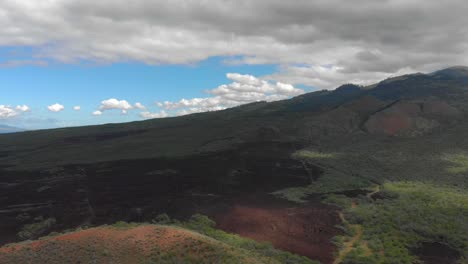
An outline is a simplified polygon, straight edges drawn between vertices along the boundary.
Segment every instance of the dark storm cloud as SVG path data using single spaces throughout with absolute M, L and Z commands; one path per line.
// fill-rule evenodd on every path
M 460 0 L 434 1 L 430 0 L 357 0 L 353 1 L 335 0 L 300 0 L 290 1 L 268 0 L 226 0 L 220 1 L 198 0 L 150 1 L 96 0 L 58 0 L 50 1 L 8 0 L 0 3 L 0 45 L 28 45 L 38 47 L 36 56 L 67 62 L 73 62 L 83 59 L 104 62 L 135 60 L 151 64 L 170 63 L 192 63 L 213 56 L 242 56 L 233 63 L 272 63 L 282 65 L 280 71 L 268 77 L 281 81 L 331 88 L 342 82 L 367 80 L 373 81 L 390 75 L 414 71 L 428 71 L 453 64 L 468 64 L 468 33 L 467 2 Z

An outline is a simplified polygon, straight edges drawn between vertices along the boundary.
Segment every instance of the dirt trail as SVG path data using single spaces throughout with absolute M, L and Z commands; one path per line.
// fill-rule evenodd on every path
M 362 226 L 357 224 L 351 225 L 347 220 L 342 212 L 340 212 L 339 217 L 343 223 L 353 229 L 355 234 L 353 236 L 350 241 L 346 242 L 343 247 L 339 252 L 338 257 L 334 260 L 333 264 L 337 264 L 341 263 L 346 256 L 350 253 L 358 241 L 362 240 L 363 230 Z M 370 198 L 371 196 L 380 191 L 380 186 L 376 186 L 373 191 L 365 195 Z M 366 251 L 366 255 L 371 255 L 372 251 L 368 247 L 366 242 L 364 240 L 364 248 Z M 352 201 L 351 208 L 353 209 L 357 208 L 358 204 L 354 198 Z
M 371 198 L 373 197 L 371 196 L 377 193 L 380 192 L 381 188 L 380 190 L 380 185 L 376 185 L 378 186 L 374 187 L 374 190 L 366 195 L 366 197 Z
M 343 222 L 344 223 L 348 225 L 353 229 L 355 233 L 351 240 L 345 243 L 344 242 L 344 246 L 340 251 L 338 256 L 333 263 L 333 264 L 337 264 L 341 263 L 344 258 L 345 258 L 347 254 L 349 254 L 354 247 L 357 242 L 361 240 L 363 232 L 362 226 L 360 225 L 350 225 L 344 216 L 344 214 L 340 212 L 339 215 L 340 218 Z

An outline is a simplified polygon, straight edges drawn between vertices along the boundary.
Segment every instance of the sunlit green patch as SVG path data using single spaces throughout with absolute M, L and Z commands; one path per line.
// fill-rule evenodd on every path
M 372 184 L 369 180 L 351 175 L 346 174 L 339 171 L 333 170 L 327 170 L 314 182 L 310 185 L 301 187 L 293 187 L 280 190 L 273 192 L 273 194 L 279 197 L 295 202 L 302 203 L 306 202 L 306 198 L 311 195 L 316 194 L 323 194 L 336 193 L 345 191 L 354 190 L 371 189 Z
M 299 150 L 301 151 L 297 151 L 291 155 L 293 156 L 291 157 L 298 159 L 332 159 L 337 157 L 337 154 L 335 153 L 327 153 L 309 150 Z
M 464 173 L 468 172 L 468 155 L 464 154 L 451 154 L 453 155 L 448 155 L 444 156 L 444 160 L 445 160 L 451 163 L 451 166 L 447 168 L 447 172 L 457 174 L 462 173 Z
M 382 191 L 393 195 L 385 195 L 386 198 L 373 200 L 368 197 L 358 198 L 355 206 L 349 206 L 345 211 L 345 216 L 349 224 L 362 226 L 363 233 L 362 238 L 354 247 L 353 251 L 345 257 L 343 263 L 395 263 L 408 264 L 417 263 L 418 257 L 413 254 L 413 249 L 420 247 L 422 243 L 439 243 L 447 246 L 460 253 L 461 259 L 466 259 L 468 252 L 468 201 L 468 196 L 464 190 L 453 187 L 443 186 L 418 182 L 392 182 L 383 184 Z M 348 238 L 353 236 L 350 234 L 334 240 L 340 246 Z M 369 250 L 363 250 L 368 246 Z M 331 198 L 332 201 L 337 199 Z

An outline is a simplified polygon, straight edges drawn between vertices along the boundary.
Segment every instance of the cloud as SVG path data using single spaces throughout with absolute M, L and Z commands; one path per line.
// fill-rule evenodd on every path
M 28 112 L 30 111 L 30 107 L 26 105 L 19 105 L 14 108 L 18 111 L 23 112 Z
M 304 65 L 302 66 L 284 66 L 280 67 L 279 71 L 270 75 L 264 76 L 262 78 L 279 80 L 293 84 L 301 84 L 322 89 L 335 89 L 340 85 L 346 83 L 352 83 L 362 85 L 367 85 L 375 83 L 389 77 L 403 75 L 403 74 L 414 73 L 414 70 L 410 68 L 402 68 L 392 74 L 381 72 L 346 72 L 344 67 L 330 66 L 322 66 Z
M 54 112 L 59 112 L 64 110 L 66 108 L 62 105 L 57 103 L 52 105 L 51 105 L 47 107 L 49 111 Z
M 138 102 L 134 104 L 134 107 L 141 110 L 145 110 L 146 108 L 144 105 Z
M 0 46 L 33 46 L 33 58 L 70 63 L 82 61 L 108 62 L 138 61 L 150 64 L 189 64 L 215 56 L 227 56 L 226 64 L 279 64 L 283 70 L 269 77 L 293 84 L 303 82 L 323 88 L 333 88 L 349 80 L 375 79 L 408 70 L 415 71 L 431 71 L 445 66 L 468 64 L 468 29 L 467 2 L 463 0 L 431 1 L 415 0 L 388 0 L 384 1 L 362 0 L 351 1 L 343 0 L 297 0 L 292 3 L 280 0 L 225 0 L 188 1 L 136 0 L 129 6 L 127 1 L 119 0 L 41 1 L 25 0 L 21 1 L 5 0 L 0 5 Z M 12 65 L 35 63 L 33 61 L 9 62 Z M 312 71 L 313 77 L 303 76 L 304 72 Z
M 26 105 L 17 105 L 16 107 L 12 107 L 7 105 L 0 105 L 0 119 L 8 119 L 16 117 L 20 115 L 25 112 L 29 112 L 30 111 L 30 107 Z
M 10 60 L 8 61 L 7 61 L 0 63 L 0 68 L 11 68 L 23 66 L 39 66 L 43 67 L 48 66 L 48 62 L 44 60 Z
M 133 108 L 133 106 L 125 100 L 120 100 L 113 98 L 110 99 L 102 101 L 100 106 L 99 109 L 102 112 L 109 110 L 115 110 L 113 109 L 121 110 L 122 115 L 123 114 L 127 114 L 128 110 L 134 109 Z
M 8 106 L 2 105 L 0 105 L 0 119 L 5 119 L 14 117 L 18 115 L 18 111 L 17 113 L 15 110 Z
M 76 111 L 80 111 L 81 109 L 81 107 L 79 106 L 75 106 L 72 108 Z
M 251 102 L 260 101 L 273 101 L 285 99 L 304 93 L 304 90 L 296 88 L 289 84 L 278 82 L 271 82 L 257 78 L 251 75 L 244 75 L 236 73 L 228 73 L 226 77 L 234 82 L 222 85 L 214 89 L 206 91 L 213 97 L 185 99 L 175 102 L 168 101 L 162 102 L 158 102 L 157 105 L 167 110 L 179 110 L 176 115 L 182 115 L 199 112 L 215 111 Z
M 102 115 L 102 111 L 97 110 L 93 112 L 92 115 L 97 116 L 98 116 Z
M 196 113 L 206 112 L 213 111 L 217 111 L 222 110 L 227 108 L 223 106 L 216 106 L 214 107 L 207 108 L 203 107 L 192 107 L 183 109 L 176 112 L 176 115 L 179 116 L 191 114 Z
M 158 113 L 145 112 L 141 112 L 140 115 L 143 118 L 147 119 L 160 118 L 164 118 L 169 116 L 169 114 L 165 111 L 163 110 Z

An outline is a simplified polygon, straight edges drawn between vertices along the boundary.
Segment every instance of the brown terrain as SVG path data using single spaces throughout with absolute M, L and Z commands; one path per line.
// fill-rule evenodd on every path
M 324 205 L 317 202 L 313 202 L 300 206 L 283 202 L 282 203 L 273 198 L 254 196 L 242 198 L 236 203 L 220 214 L 214 217 L 217 223 L 217 227 L 227 232 L 234 233 L 259 241 L 269 241 L 277 248 L 308 257 L 312 259 L 321 261 L 321 263 L 332 263 L 336 250 L 336 246 L 330 241 L 335 235 L 342 233 L 335 226 L 341 223 L 336 208 Z
M 274 144 L 262 145 L 257 144 L 241 149 L 198 157 L 168 160 L 164 159 L 111 162 L 87 166 L 86 171 L 80 170 L 81 166 L 71 166 L 58 170 L 44 171 L 51 176 L 44 178 L 46 182 L 32 180 L 35 176 L 29 173 L 11 174 L 15 179 L 24 181 L 21 192 L 13 193 L 2 203 L 9 203 L 14 200 L 20 205 L 0 211 L 6 221 L 1 222 L 3 244 L 18 241 L 17 235 L 22 224 L 37 216 L 54 217 L 57 224 L 45 227 L 32 240 L 52 232 L 83 225 L 99 225 L 111 223 L 121 220 L 141 222 L 150 221 L 159 213 L 166 213 L 177 219 L 184 220 L 196 213 L 205 214 L 217 222 L 220 229 L 251 238 L 258 241 L 269 241 L 277 248 L 319 260 L 324 264 L 332 262 L 336 247 L 329 241 L 340 232 L 335 226 L 340 223 L 336 208 L 321 204 L 318 197 L 305 204 L 300 205 L 277 198 L 269 193 L 285 186 L 305 185 L 319 175 L 319 169 L 301 163 L 290 158 L 291 146 Z M 128 184 L 128 175 L 133 175 L 132 184 Z M 52 203 L 48 200 L 52 195 L 58 199 Z M 24 220 L 17 218 L 23 214 L 27 216 Z M 29 200 L 35 200 L 37 204 L 28 204 Z M 217 175 L 228 175 L 219 180 Z
M 43 239 L 32 242 L 25 242 L 0 248 L 0 263 L 4 264 L 23 263 L 43 263 L 52 264 L 75 263 L 126 263 L 130 264 L 143 262 L 144 263 L 158 263 L 162 261 L 180 261 L 189 259 L 195 263 L 217 263 L 223 259 L 237 259 L 243 263 L 258 263 L 234 250 L 222 243 L 197 233 L 178 228 L 165 226 L 144 225 L 131 228 L 102 227 L 89 229 Z

